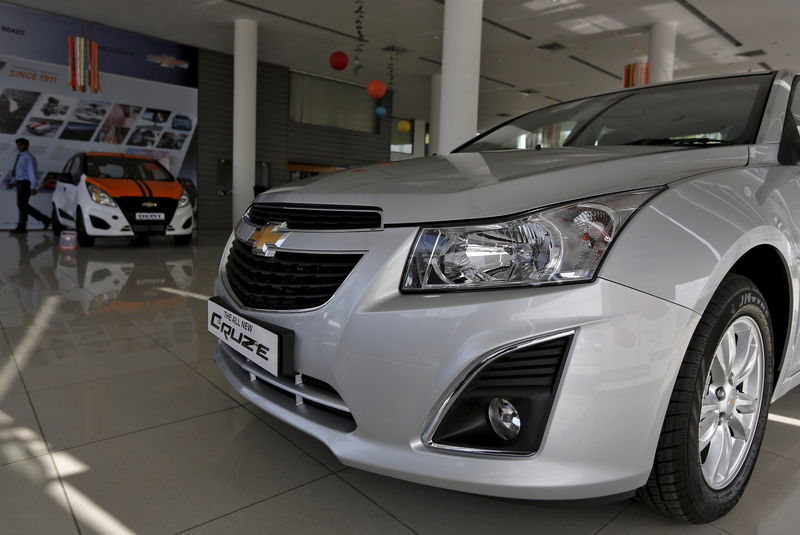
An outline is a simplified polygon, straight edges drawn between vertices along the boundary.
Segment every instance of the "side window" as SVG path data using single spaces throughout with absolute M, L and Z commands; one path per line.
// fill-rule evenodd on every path
M 800 92 L 798 89 L 798 82 L 800 81 L 800 77 L 795 77 L 794 88 L 792 92 L 792 99 L 790 103 L 789 110 L 791 118 L 794 122 L 794 125 L 800 134 Z
M 83 172 L 83 157 L 79 156 L 74 159 L 72 169 L 73 183 L 78 184 L 80 180 L 81 176 Z
M 794 78 L 792 90 L 790 94 L 790 100 L 785 119 L 778 154 L 778 160 L 781 165 L 798 165 L 800 162 L 800 91 L 798 88 L 798 82 L 800 82 L 800 76 Z
M 73 158 L 69 159 L 65 164 L 62 171 L 64 173 L 71 173 L 71 166 L 74 160 L 74 156 Z

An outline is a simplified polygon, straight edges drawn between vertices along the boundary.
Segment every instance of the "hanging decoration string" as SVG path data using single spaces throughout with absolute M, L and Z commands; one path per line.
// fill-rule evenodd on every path
M 355 19 L 354 23 L 358 41 L 353 53 L 353 73 L 357 75 L 362 67 L 360 59 L 360 55 L 363 51 L 365 41 L 363 32 L 364 16 L 364 10 L 365 0 L 354 0 L 355 10 Z
M 392 51 L 389 59 L 388 68 L 388 87 L 389 91 L 394 91 L 395 67 L 396 57 L 397 53 L 396 51 Z

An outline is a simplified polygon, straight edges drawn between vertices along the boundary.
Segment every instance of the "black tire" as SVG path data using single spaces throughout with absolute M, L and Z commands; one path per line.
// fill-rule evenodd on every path
M 84 221 L 81 211 L 78 209 L 76 212 L 76 228 L 78 245 L 81 247 L 92 247 L 95 241 L 95 237 L 90 235 L 86 231 Z
M 694 523 L 704 523 L 714 521 L 729 512 L 739 501 L 752 473 L 762 442 L 772 390 L 774 347 L 770 317 L 766 302 L 757 287 L 747 278 L 737 275 L 729 275 L 723 281 L 707 307 L 693 335 L 676 380 L 659 440 L 652 470 L 646 485 L 637 491 L 638 498 L 645 504 L 666 515 Z M 761 334 L 764 348 L 763 382 L 759 416 L 755 423 L 752 442 L 741 466 L 726 487 L 716 490 L 708 484 L 702 474 L 698 439 L 701 403 L 706 387 L 705 383 L 715 350 L 727 328 L 739 317 L 748 316 L 755 321 Z
M 174 235 L 173 238 L 174 244 L 177 246 L 183 246 L 187 245 L 191 242 L 192 238 L 192 234 L 188 234 L 184 235 Z
M 64 226 L 61 224 L 59 219 L 57 215 L 57 210 L 55 205 L 52 205 L 51 218 L 52 231 L 55 236 L 59 236 L 62 231 L 64 230 Z

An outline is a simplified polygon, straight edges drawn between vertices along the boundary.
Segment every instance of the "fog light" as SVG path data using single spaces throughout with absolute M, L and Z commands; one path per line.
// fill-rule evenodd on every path
M 488 419 L 493 430 L 498 436 L 504 440 L 512 440 L 518 436 L 521 428 L 521 422 L 519 414 L 514 405 L 508 400 L 501 398 L 493 398 L 489 404 L 488 411 Z

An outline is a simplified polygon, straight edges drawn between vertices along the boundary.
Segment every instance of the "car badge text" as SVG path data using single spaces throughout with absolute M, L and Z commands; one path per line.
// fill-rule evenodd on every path
M 252 242 L 252 253 L 258 256 L 272 257 L 276 253 L 275 249 L 281 246 L 284 241 L 288 237 L 289 233 L 283 231 L 285 224 L 269 226 L 254 230 L 249 237 L 249 241 Z

